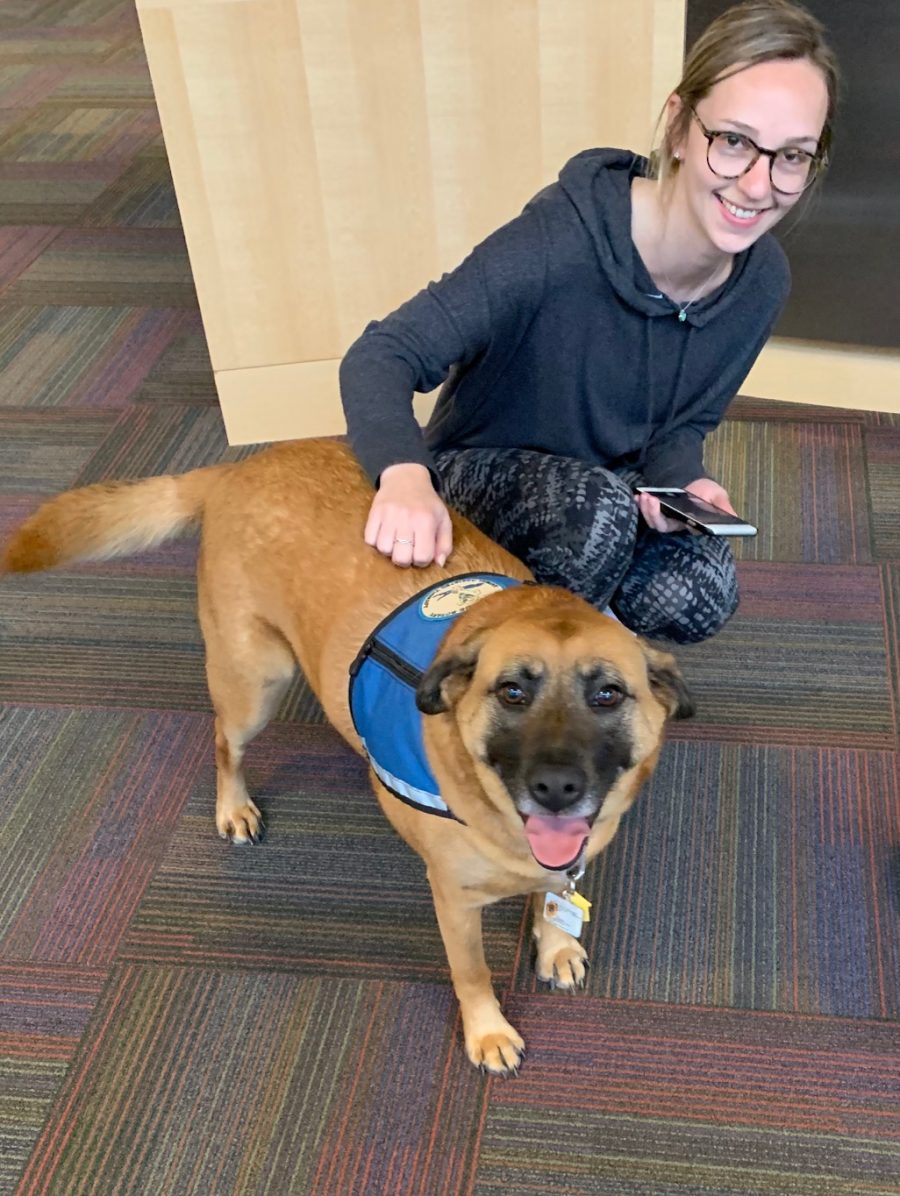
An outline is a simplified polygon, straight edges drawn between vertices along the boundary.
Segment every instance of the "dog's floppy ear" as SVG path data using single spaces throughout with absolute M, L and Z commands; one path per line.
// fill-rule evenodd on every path
M 677 719 L 685 719 L 693 716 L 696 710 L 694 700 L 672 655 L 654 648 L 641 640 L 641 644 L 647 661 L 648 677 L 651 690 L 667 710 L 670 718 Z
M 436 714 L 446 712 L 456 703 L 470 681 L 476 667 L 481 636 L 440 652 L 420 680 L 416 692 L 416 704 L 419 710 L 426 714 Z

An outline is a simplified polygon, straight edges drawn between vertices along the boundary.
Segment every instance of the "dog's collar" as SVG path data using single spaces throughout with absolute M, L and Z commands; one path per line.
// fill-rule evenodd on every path
M 575 862 L 557 869 L 548 868 L 544 864 L 545 871 L 561 873 L 566 879 L 565 891 L 573 892 L 578 881 L 584 876 L 586 869 L 586 844 L 582 848 Z
M 584 876 L 586 869 L 585 861 L 586 849 L 582 848 L 579 857 L 578 863 L 567 870 L 566 875 L 569 888 L 574 891 L 577 881 Z

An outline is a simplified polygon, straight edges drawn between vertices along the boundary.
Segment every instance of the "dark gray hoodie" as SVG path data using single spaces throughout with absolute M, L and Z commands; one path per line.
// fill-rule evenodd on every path
M 380 321 L 371 322 L 345 355 L 339 376 L 351 444 L 373 482 L 390 463 L 419 462 L 433 469 L 432 453 L 448 448 L 514 446 L 570 456 L 609 467 L 633 466 L 650 485 L 682 485 L 704 475 L 702 445 L 705 435 L 717 426 L 771 332 L 790 290 L 787 259 L 770 233 L 736 256 L 730 278 L 711 295 L 689 306 L 681 323 L 678 306 L 657 290 L 631 239 L 631 179 L 646 172 L 647 160 L 624 150 L 591 148 L 570 159 L 555 182 L 529 202 L 522 214 L 484 240 L 459 266 Z M 413 391 L 427 392 L 445 383 L 423 438 L 411 412 Z

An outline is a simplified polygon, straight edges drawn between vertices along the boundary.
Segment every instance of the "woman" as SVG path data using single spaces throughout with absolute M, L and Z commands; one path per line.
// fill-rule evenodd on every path
M 583 151 L 513 220 L 481 243 L 460 266 L 381 321 L 370 324 L 341 363 L 341 388 L 351 444 L 378 489 L 365 530 L 365 540 L 400 566 L 446 561 L 453 544 L 446 502 L 527 563 L 538 580 L 572 589 L 640 634 L 679 643 L 699 641 L 717 632 L 738 606 L 733 556 L 723 538 L 694 535 L 663 516 L 653 495 L 634 495 L 634 485 L 681 486 L 731 511 L 726 490 L 704 472 L 703 439 L 719 422 L 767 339 L 789 293 L 789 273 L 783 253 L 769 232 L 815 183 L 827 162 L 837 85 L 836 65 L 816 19 L 789 0 L 752 0 L 729 10 L 709 26 L 690 52 L 682 81 L 664 105 L 662 144 L 650 162 L 630 152 L 611 149 Z M 424 437 L 413 419 L 411 396 L 445 383 Z

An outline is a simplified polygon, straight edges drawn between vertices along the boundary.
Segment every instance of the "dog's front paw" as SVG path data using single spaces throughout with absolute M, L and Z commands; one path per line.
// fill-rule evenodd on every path
M 239 806 L 216 811 L 216 823 L 219 835 L 237 845 L 258 844 L 261 840 L 264 827 L 260 811 L 250 799 Z
M 499 1075 L 516 1075 L 525 1051 L 524 1041 L 511 1025 L 503 1019 L 505 1029 L 495 1029 L 488 1033 L 467 1035 L 466 1048 L 469 1057 L 473 1064 L 488 1072 Z
M 569 941 L 555 949 L 543 949 L 539 945 L 536 963 L 536 970 L 539 980 L 549 984 L 555 989 L 572 992 L 584 987 L 586 972 L 588 966 L 587 953 L 577 940 L 569 936 L 565 936 Z

